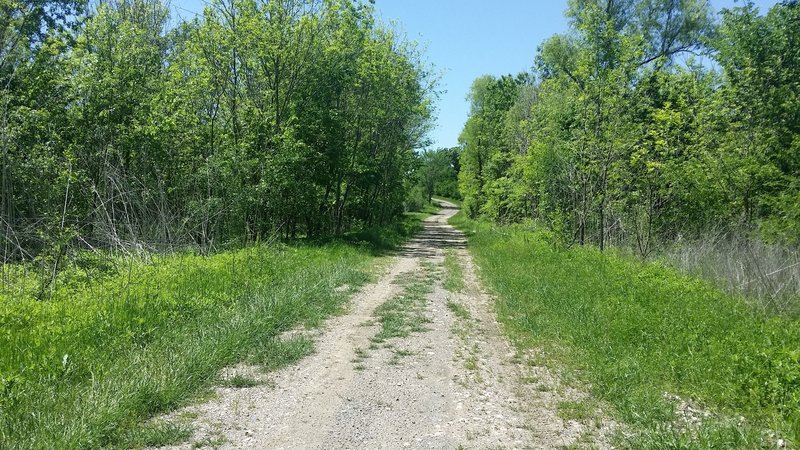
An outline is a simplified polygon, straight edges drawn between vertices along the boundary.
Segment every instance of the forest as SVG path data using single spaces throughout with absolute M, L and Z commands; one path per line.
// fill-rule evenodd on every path
M 695 233 L 721 226 L 755 231 L 764 239 L 796 242 L 800 237 L 800 30 L 800 9 L 795 1 L 779 3 L 762 17 L 751 4 L 723 11 L 721 23 L 717 24 L 706 2 L 685 0 L 677 2 L 663 1 L 571 1 L 569 12 L 571 31 L 546 40 L 537 51 L 535 74 L 475 79 L 469 98 L 473 109 L 462 134 L 460 184 L 469 216 L 484 215 L 502 223 L 534 217 L 546 221 L 572 241 L 604 245 L 626 239 L 635 239 L 640 251 L 647 255 L 656 239 L 670 239 L 682 233 Z
M 345 0 L 228 0 L 211 2 L 189 21 L 171 16 L 167 5 L 158 0 L 118 0 L 91 5 L 81 0 L 5 1 L 0 22 L 0 50 L 2 181 L 0 204 L 4 261 L 46 260 L 56 266 L 70 248 L 143 248 L 161 251 L 190 246 L 208 250 L 225 243 L 265 240 L 273 236 L 313 236 L 337 234 L 356 228 L 385 224 L 401 215 L 415 158 L 413 149 L 422 146 L 431 119 L 434 79 L 414 43 L 376 22 L 371 4 Z

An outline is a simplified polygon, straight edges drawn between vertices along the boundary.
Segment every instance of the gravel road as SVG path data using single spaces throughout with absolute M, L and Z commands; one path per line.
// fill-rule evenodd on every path
M 240 374 L 261 378 L 269 382 L 250 388 L 217 388 L 213 400 L 175 412 L 174 417 L 190 418 L 196 431 L 190 441 L 176 448 L 196 447 L 286 449 L 559 448 L 586 441 L 605 448 L 603 426 L 562 420 L 555 411 L 562 400 L 580 398 L 582 393 L 561 386 L 548 369 L 536 364 L 536 355 L 519 355 L 505 339 L 496 320 L 488 297 L 479 285 L 463 234 L 446 223 L 457 210 L 453 204 L 441 201 L 442 211 L 426 220 L 424 230 L 393 257 L 377 281 L 361 289 L 351 300 L 346 314 L 332 318 L 314 335 L 316 351 L 296 364 L 266 375 L 252 367 L 240 366 L 227 369 L 225 376 Z M 377 308 L 397 298 L 409 299 L 400 315 L 416 324 L 406 335 L 379 339 L 382 328 Z M 460 292 L 449 292 L 443 287 L 445 254 L 456 257 L 463 270 L 464 283 Z M 587 435 L 599 435 L 587 441 Z

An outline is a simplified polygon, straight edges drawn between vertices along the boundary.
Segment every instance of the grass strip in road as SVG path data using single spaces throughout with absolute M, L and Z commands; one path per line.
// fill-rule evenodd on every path
M 447 307 L 454 313 L 457 318 L 464 320 L 468 320 L 471 316 L 468 310 L 462 305 L 451 300 L 446 303 Z
M 445 272 L 445 277 L 443 283 L 443 287 L 447 290 L 455 293 L 463 291 L 465 286 L 463 268 L 456 252 L 454 249 L 447 249 L 445 252 L 444 266 Z
M 373 344 L 384 344 L 388 339 L 407 337 L 412 333 L 426 331 L 425 325 L 431 321 L 425 314 L 426 299 L 428 294 L 432 292 L 433 278 L 433 268 L 425 266 L 422 273 L 413 273 L 399 276 L 395 282 L 402 285 L 403 291 L 387 301 L 377 308 L 374 313 L 380 326 L 378 333 L 371 339 Z
M 659 264 L 642 262 L 610 251 L 604 253 L 590 247 L 566 249 L 553 245 L 549 232 L 529 226 L 500 227 L 480 222 L 470 221 L 459 215 L 450 222 L 466 232 L 482 277 L 497 296 L 498 317 L 519 346 L 543 348 L 551 362 L 590 386 L 592 395 L 612 406 L 617 419 L 629 425 L 634 432 L 621 438 L 620 446 L 635 448 L 774 448 L 779 439 L 787 439 L 791 445 L 800 444 L 800 321 L 761 316 L 748 307 L 743 299 L 732 297 L 708 283 Z M 695 410 L 711 412 L 687 418 L 676 415 L 676 396 Z

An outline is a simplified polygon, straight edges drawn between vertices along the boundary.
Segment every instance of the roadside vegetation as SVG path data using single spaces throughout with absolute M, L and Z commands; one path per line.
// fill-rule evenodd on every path
M 645 262 L 619 251 L 601 252 L 598 248 L 563 245 L 554 233 L 542 226 L 524 225 L 497 226 L 485 221 L 472 221 L 460 213 L 451 222 L 466 232 L 482 277 L 497 297 L 498 316 L 518 346 L 544 348 L 547 362 L 563 371 L 565 377 L 587 384 L 596 398 L 611 405 L 616 418 L 631 428 L 618 434 L 622 447 L 645 448 L 774 448 L 780 442 L 800 443 L 800 323 L 795 319 L 769 316 L 753 310 L 744 297 L 729 295 L 709 282 L 683 274 L 659 262 Z
M 533 71 L 513 76 L 476 78 L 470 94 L 471 111 L 460 138 L 459 189 L 463 197 L 463 212 L 452 221 L 466 232 L 483 277 L 497 295 L 499 316 L 520 347 L 544 347 L 550 362 L 565 369 L 565 374 L 586 383 L 598 399 L 613 406 L 617 419 L 631 426 L 633 433 L 619 433 L 620 446 L 644 448 L 753 448 L 800 444 L 800 205 L 800 166 L 798 162 L 800 91 L 800 3 L 787 0 L 761 12 L 749 1 L 715 15 L 708 1 L 608 1 L 578 0 L 568 2 L 569 29 L 545 41 L 536 51 Z
M 170 252 L 189 248 L 209 253 L 251 242 L 301 237 L 322 238 L 388 225 L 413 208 L 408 194 L 415 185 L 420 157 L 414 150 L 424 145 L 436 93 L 434 76 L 415 44 L 378 20 L 371 2 L 355 0 L 212 0 L 189 21 L 171 15 L 170 5 L 159 0 L 123 0 L 88 4 L 82 0 L 47 0 L 15 3 L 3 11 L 0 60 L 0 262 L 38 264 L 44 292 L 70 257 L 85 249 Z
M 36 298 L 38 271 L 25 272 L 22 265 L 5 268 L 16 272 L 8 278 L 0 297 L 0 443 L 17 448 L 90 448 L 140 445 L 157 435 L 185 434 L 169 426 L 140 425 L 142 421 L 190 402 L 218 380 L 219 369 L 244 360 L 272 371 L 313 351 L 313 344 L 306 339 L 280 340 L 278 335 L 298 326 L 315 327 L 330 314 L 340 311 L 348 295 L 369 279 L 378 253 L 416 232 L 422 215 L 416 215 L 374 234 L 382 237 L 377 243 L 349 235 L 337 242 L 258 245 L 208 256 L 187 253 L 141 258 L 118 258 L 108 268 L 74 266 L 59 273 L 55 289 L 44 302 Z

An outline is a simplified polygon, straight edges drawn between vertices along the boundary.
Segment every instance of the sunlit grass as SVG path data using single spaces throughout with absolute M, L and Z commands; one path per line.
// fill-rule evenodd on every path
M 379 243 L 371 235 L 319 244 L 256 246 L 209 256 L 182 254 L 121 260 L 103 271 L 71 269 L 61 275 L 49 301 L 37 300 L 25 268 L 16 268 L 15 278 L 7 277 L 0 298 L 0 448 L 67 448 L 134 447 L 152 442 L 166 442 L 186 434 L 170 428 L 143 429 L 140 423 L 155 415 L 178 408 L 197 398 L 218 380 L 220 369 L 244 360 L 270 370 L 288 364 L 313 351 L 313 342 L 306 338 L 279 340 L 279 334 L 300 326 L 318 326 L 329 315 L 341 310 L 350 292 L 370 279 L 377 249 L 395 246 L 419 228 L 419 218 L 410 217 L 387 231 Z M 251 381 L 242 379 L 230 383 L 242 387 Z
M 445 252 L 444 266 L 445 270 L 445 277 L 443 283 L 443 287 L 450 292 L 462 292 L 465 287 L 464 274 L 462 265 L 455 250 L 451 249 L 447 249 Z
M 631 425 L 639 432 L 622 444 L 642 448 L 752 448 L 772 444 L 781 436 L 797 443 L 800 436 L 800 325 L 796 320 L 758 315 L 744 300 L 725 293 L 711 283 L 685 275 L 669 267 L 587 247 L 567 249 L 552 244 L 549 233 L 534 226 L 499 227 L 458 217 L 452 222 L 466 231 L 482 276 L 497 295 L 499 318 L 520 346 L 544 348 L 550 363 L 561 366 L 591 387 L 592 395 L 611 404 L 618 419 Z M 695 431 L 677 430 L 680 421 L 674 411 L 674 403 L 665 393 L 693 401 L 714 413 L 700 423 Z M 772 431 L 779 437 L 769 438 Z

